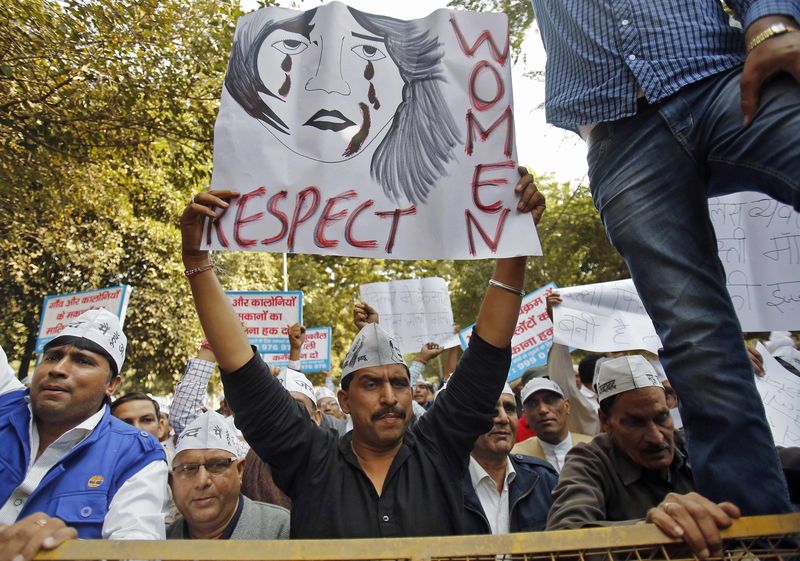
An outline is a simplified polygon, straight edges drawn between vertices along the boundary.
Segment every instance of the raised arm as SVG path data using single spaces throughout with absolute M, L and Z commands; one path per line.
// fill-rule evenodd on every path
M 214 352 L 219 365 L 224 371 L 232 372 L 244 366 L 252 357 L 253 353 L 242 325 L 217 278 L 209 258 L 208 252 L 200 249 L 205 217 L 215 221 L 219 213 L 213 208 L 227 208 L 230 200 L 238 196 L 238 192 L 222 190 L 198 193 L 184 210 L 180 220 L 182 236 L 182 257 L 192 292 L 196 309 L 204 332 Z
M 289 341 L 290 345 L 289 362 L 289 367 L 299 371 L 300 368 L 300 363 L 302 347 L 305 337 L 305 326 L 296 323 L 289 327 Z

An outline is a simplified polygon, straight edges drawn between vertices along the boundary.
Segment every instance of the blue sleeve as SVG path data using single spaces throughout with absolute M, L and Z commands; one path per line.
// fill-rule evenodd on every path
M 746 30 L 755 20 L 767 16 L 784 16 L 793 17 L 800 25 L 800 0 L 727 0 L 728 5 L 737 15 L 742 21 L 743 28 Z

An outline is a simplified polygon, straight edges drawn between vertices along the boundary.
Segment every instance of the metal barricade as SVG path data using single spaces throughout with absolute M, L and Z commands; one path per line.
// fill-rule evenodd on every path
M 42 552 L 34 558 L 38 561 L 152 560 L 171 561 L 477 561 L 576 561 L 657 560 L 677 561 L 695 559 L 679 541 L 669 539 L 651 523 L 586 529 L 486 536 L 451 536 L 445 537 L 385 539 L 242 541 L 200 540 L 139 541 L 73 540 L 50 552 Z M 800 513 L 794 514 L 747 517 L 738 520 L 722 533 L 725 549 L 723 559 L 730 561 L 788 561 L 800 558 Z

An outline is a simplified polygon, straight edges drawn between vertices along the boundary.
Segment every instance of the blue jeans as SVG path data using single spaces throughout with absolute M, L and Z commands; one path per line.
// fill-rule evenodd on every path
M 588 157 L 592 196 L 611 242 L 625 259 L 635 285 L 663 343 L 661 361 L 679 397 L 696 489 L 715 502 L 732 501 L 747 515 L 787 512 L 791 510 L 786 484 L 743 342 L 741 329 L 725 284 L 724 270 L 717 254 L 716 238 L 708 213 L 707 198 L 742 190 L 759 191 L 800 208 L 800 86 L 788 76 L 780 76 L 763 87 L 759 110 L 751 126 L 743 129 L 739 90 L 741 68 L 690 85 L 666 100 L 644 108 L 635 116 L 608 125 L 606 137 L 591 144 Z

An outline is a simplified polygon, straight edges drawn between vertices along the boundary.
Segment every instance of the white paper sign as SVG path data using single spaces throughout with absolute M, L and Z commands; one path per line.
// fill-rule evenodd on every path
M 595 352 L 603 352 L 633 350 L 646 350 L 656 353 L 661 346 L 660 340 L 631 280 L 626 280 L 564 288 L 558 289 L 563 303 L 554 307 L 554 342 L 561 344 Z
M 512 353 L 512 359 L 507 381 L 512 381 L 522 376 L 529 368 L 546 365 L 548 353 L 553 341 L 553 325 L 547 314 L 546 305 L 546 296 L 558 288 L 556 284 L 551 282 L 530 293 L 526 294 L 521 303 L 518 320 L 511 343 Z M 466 350 L 475 323 L 460 331 L 459 336 L 462 348 Z
M 116 286 L 68 294 L 48 295 L 44 299 L 35 351 L 41 353 L 48 342 L 55 338 L 67 324 L 85 312 L 92 309 L 104 308 L 117 316 L 120 320 L 120 325 L 123 326 L 132 289 L 129 285 Z
M 365 284 L 360 287 L 360 298 L 375 309 L 379 315 L 381 327 L 396 338 L 403 354 L 419 352 L 423 344 L 431 341 L 446 347 L 453 338 L 453 318 L 448 287 L 444 279 L 437 277 L 405 280 Z
M 773 358 L 761 342 L 756 347 L 762 357 L 765 374 L 763 378 L 756 376 L 756 385 L 764 404 L 767 419 L 771 429 L 776 445 L 790 447 L 800 446 L 800 377 L 791 373 Z
M 743 192 L 709 200 L 709 213 L 716 232 L 719 256 L 725 269 L 728 289 L 744 331 L 800 330 L 800 213 L 795 212 L 791 206 L 779 203 L 766 195 L 753 192 Z
M 507 20 L 505 15 L 440 9 L 423 19 L 407 21 L 359 12 L 336 1 L 304 12 L 274 7 L 260 9 L 239 18 L 215 129 L 212 189 L 232 189 L 241 193 L 215 224 L 207 223 L 207 243 L 211 248 L 412 259 L 465 259 L 542 254 L 531 215 L 518 213 L 514 186 L 518 181 Z

